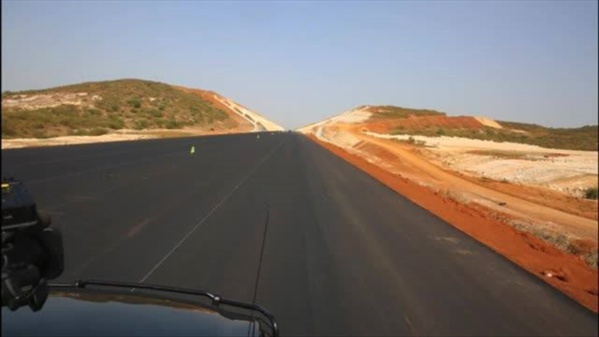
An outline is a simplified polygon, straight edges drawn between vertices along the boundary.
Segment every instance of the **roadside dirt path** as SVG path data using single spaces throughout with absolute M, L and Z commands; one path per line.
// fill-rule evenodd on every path
M 428 186 L 424 186 L 414 180 L 390 171 L 379 162 L 371 162 L 362 156 L 336 145 L 320 140 L 313 134 L 308 134 L 311 139 L 391 188 L 454 226 L 465 233 L 496 251 L 541 279 L 563 292 L 594 312 L 598 312 L 599 307 L 598 296 L 598 271 L 589 267 L 580 256 L 567 253 L 528 233 L 519 230 L 505 223 L 501 215 L 490 211 L 487 205 L 468 204 L 457 201 Z M 383 157 L 401 155 L 402 167 L 407 176 L 424 169 L 430 179 L 443 183 L 444 178 L 449 180 L 444 186 L 451 187 L 455 185 L 473 189 L 475 194 L 483 194 L 489 191 L 473 183 L 465 182 L 441 169 L 422 160 L 408 150 L 389 150 L 389 144 L 373 144 L 384 152 Z M 543 206 L 490 190 L 492 197 L 510 203 L 526 202 L 526 206 L 514 208 L 513 212 L 523 212 L 529 209 L 548 209 Z M 552 210 L 551 214 L 569 222 L 574 220 L 572 227 L 582 233 L 590 234 L 588 227 L 593 226 L 587 222 L 579 228 L 574 223 L 580 219 L 589 220 Z M 536 216 L 543 216 L 542 211 L 535 210 Z M 595 225 L 594 237 L 596 246 L 597 229 Z M 369 146 L 368 142 L 357 146 Z
M 420 171 L 423 175 L 427 175 L 439 188 L 452 190 L 471 195 L 471 200 L 482 205 L 510 214 L 517 217 L 530 218 L 553 229 L 557 229 L 561 226 L 571 234 L 583 239 L 597 241 L 597 221 L 568 213 L 520 198 L 491 189 L 479 185 L 455 175 L 427 161 L 401 144 L 386 140 L 369 137 L 358 132 L 352 132 L 355 136 L 368 143 L 372 143 L 385 149 L 393 154 L 409 165 Z

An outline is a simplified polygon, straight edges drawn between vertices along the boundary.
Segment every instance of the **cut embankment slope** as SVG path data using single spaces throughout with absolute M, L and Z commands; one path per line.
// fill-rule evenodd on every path
M 433 127 L 448 133 L 452 128 L 467 135 L 470 129 L 477 132 L 504 125 L 488 118 L 463 116 L 454 118 L 429 110 L 413 112 L 402 108 L 394 109 L 364 106 L 300 129 L 327 147 L 337 153 L 356 165 L 360 160 L 366 162 L 360 165 L 365 170 L 378 170 L 390 176 L 384 183 L 394 185 L 391 176 L 418 187 L 413 189 L 405 189 L 399 192 L 416 201 L 423 191 L 439 196 L 438 200 L 420 204 L 442 217 L 444 212 L 459 214 L 443 218 L 500 252 L 535 274 L 560 275 L 558 279 L 548 276 L 547 281 L 597 311 L 597 202 L 566 194 L 582 191 L 578 189 L 560 190 L 557 182 L 567 181 L 569 185 L 582 183 L 597 184 L 597 152 L 552 149 L 526 144 L 459 137 L 427 133 Z M 482 176 L 458 167 L 459 161 L 464 156 L 477 157 L 482 169 L 482 159 L 498 170 L 481 172 Z M 497 228 L 483 231 L 460 222 L 460 213 L 470 214 L 474 212 L 494 221 L 488 224 Z M 528 237 L 536 238 L 531 250 L 513 250 L 509 244 L 511 236 L 499 237 L 508 229 L 519 235 L 522 245 L 529 245 Z M 557 251 L 569 257 L 556 264 L 551 254 L 547 255 L 546 251 Z M 529 254 L 536 254 L 534 267 L 526 258 Z M 591 277 L 580 279 L 573 274 L 587 273 Z M 559 180 L 539 181 L 548 176 Z M 577 268 L 586 268 L 588 272 L 580 272 Z M 502 177 L 500 182 L 489 177 Z M 578 172 L 586 166 L 588 171 Z M 522 181 L 528 175 L 532 179 Z M 467 168 L 479 167 L 471 164 Z M 521 179 L 518 183 L 510 180 Z M 477 158 L 469 158 L 471 163 Z
M 4 148 L 28 146 L 42 146 L 71 144 L 98 141 L 98 142 L 163 137 L 171 137 L 280 130 L 284 129 L 262 116 L 216 93 L 199 89 L 193 89 L 156 82 L 132 79 L 83 83 L 47 89 L 3 93 L 2 136 Z

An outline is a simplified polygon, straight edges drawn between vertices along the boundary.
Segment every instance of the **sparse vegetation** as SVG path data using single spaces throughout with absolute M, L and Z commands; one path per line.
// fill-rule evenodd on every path
M 393 139 L 391 140 L 400 143 L 406 143 L 411 145 L 420 146 L 425 146 L 426 144 L 426 142 L 414 139 L 413 137 L 409 137 L 407 140 L 397 139 Z
M 581 248 L 579 244 L 577 244 L 576 239 L 565 235 L 561 233 L 532 224 L 517 222 L 513 222 L 512 226 L 519 230 L 530 233 L 536 237 L 546 242 L 567 253 L 582 256 L 586 264 L 592 268 L 597 269 L 598 267 L 598 253 L 597 249 L 590 250 Z
M 181 127 L 183 123 L 181 123 L 175 120 L 175 119 L 171 119 L 167 121 L 165 126 L 166 126 L 167 129 L 176 129 Z
M 127 102 L 131 107 L 136 108 L 140 108 L 141 106 L 141 101 L 137 98 L 133 98 L 135 99 L 132 99 Z
M 598 267 L 599 254 L 597 249 L 596 249 L 591 252 L 586 254 L 585 255 L 585 261 L 587 264 L 588 265 L 595 269 L 599 268 Z
M 424 135 L 422 136 L 436 137 L 440 136 L 459 137 L 493 141 L 500 142 L 512 142 L 529 144 L 549 148 L 577 150 L 598 151 L 598 126 L 585 126 L 580 128 L 560 129 L 539 127 L 534 129 L 534 131 L 528 131 L 520 129 L 498 129 L 486 126 L 479 129 L 428 127 L 417 129 L 399 125 L 393 129 L 390 134 Z M 524 125 L 519 123 L 511 123 L 508 125 Z M 502 125 L 507 122 L 501 122 Z
M 528 136 L 523 142 L 550 148 L 559 148 L 581 150 L 598 151 L 599 125 L 588 125 L 577 128 L 550 128 L 532 124 L 498 121 L 503 127 L 509 130 L 518 130 L 526 132 Z
M 599 125 L 588 125 L 577 128 L 551 128 L 533 124 L 502 121 L 496 121 L 503 129 L 486 126 L 478 127 L 476 121 L 474 125 L 468 124 L 465 116 L 453 117 L 448 116 L 444 113 L 434 110 L 405 108 L 392 106 L 374 106 L 367 109 L 372 113 L 371 122 L 386 120 L 395 126 L 391 128 L 390 134 L 419 135 L 434 137 L 444 136 L 469 138 L 502 142 L 512 142 L 529 144 L 549 148 L 594 151 L 599 150 Z M 434 119 L 424 117 L 428 116 L 447 117 L 444 121 L 448 124 L 440 127 Z M 410 123 L 401 121 L 410 118 Z
M 597 187 L 591 187 L 593 188 L 588 188 L 585 192 L 585 198 L 588 199 L 597 200 L 598 198 L 598 194 L 599 192 Z
M 473 154 L 487 156 L 504 159 L 518 159 L 531 160 L 535 160 L 534 158 L 529 156 L 529 154 L 521 152 L 506 151 L 494 150 L 471 150 L 466 153 Z
M 176 129 L 195 124 L 204 125 L 225 121 L 229 118 L 227 113 L 201 97 L 199 94 L 187 92 L 163 83 L 139 80 L 127 79 L 113 81 L 85 83 L 48 89 L 17 92 L 5 92 L 1 95 L 3 99 L 21 95 L 68 93 L 87 93 L 87 103 L 79 105 L 67 105 L 29 110 L 2 107 L 2 138 L 21 138 L 28 137 L 43 138 L 67 135 L 97 135 L 124 128 L 144 129 L 167 128 Z
M 446 114 L 438 111 L 425 109 L 416 109 L 399 107 L 391 106 L 378 106 L 374 107 L 371 107 L 367 110 L 373 114 L 372 118 L 406 118 L 412 115 L 419 116 L 445 116 Z

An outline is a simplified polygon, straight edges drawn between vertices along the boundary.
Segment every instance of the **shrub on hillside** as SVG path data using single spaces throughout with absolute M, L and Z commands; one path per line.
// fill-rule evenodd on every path
M 140 108 L 141 106 L 141 101 L 139 99 L 135 98 L 130 100 L 129 99 L 128 103 L 131 107 L 136 108 Z
M 592 187 L 594 188 L 588 188 L 585 192 L 585 198 L 588 199 L 597 200 L 598 198 L 598 194 L 599 192 L 597 187 Z

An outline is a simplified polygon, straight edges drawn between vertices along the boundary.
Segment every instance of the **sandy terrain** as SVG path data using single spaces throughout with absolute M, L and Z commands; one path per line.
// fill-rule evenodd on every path
M 177 86 L 179 89 L 201 95 L 204 99 L 208 100 L 225 111 L 227 111 L 232 118 L 240 123 L 240 125 L 251 127 L 247 132 L 254 131 L 252 132 L 265 131 L 283 131 L 285 128 L 269 120 L 260 114 L 245 107 L 233 101 L 214 92 Z
M 296 131 L 307 133 L 312 132 L 320 132 L 323 126 L 327 125 L 331 125 L 338 122 L 343 123 L 360 123 L 365 122 L 373 115 L 368 110 L 368 105 L 363 107 L 359 107 L 324 120 L 320 122 L 314 123 L 301 128 Z
M 427 158 L 441 165 L 456 171 L 479 177 L 486 177 L 491 179 L 544 187 L 567 193 L 580 198 L 586 188 L 596 186 L 598 182 L 599 161 L 598 152 L 549 149 L 531 145 L 505 142 L 501 143 L 490 141 L 453 137 L 436 137 L 412 136 L 414 140 L 424 145 L 426 151 L 421 151 Z M 408 140 L 411 136 L 403 135 L 389 135 L 370 132 L 364 132 L 369 136 L 384 139 Z
M 214 95 L 214 99 L 220 101 L 223 105 L 227 106 L 229 110 L 233 111 L 244 118 L 250 122 L 254 125 L 254 131 L 282 131 L 286 129 L 283 127 L 267 119 L 258 113 L 247 108 L 227 98 L 218 95 Z
M 332 143 L 318 139 L 314 134 L 310 134 L 311 138 L 342 158 L 356 166 L 396 191 L 407 197 L 420 206 L 427 209 L 452 225 L 506 257 L 595 312 L 599 309 L 597 285 L 599 281 L 597 270 L 589 267 L 579 255 L 567 253 L 530 234 L 506 223 L 510 218 L 499 212 L 494 212 L 485 207 L 474 204 L 468 204 L 455 200 L 451 194 L 433 189 L 422 185 L 418 182 L 393 173 L 388 170 L 358 154 L 349 151 Z M 579 242 L 580 247 L 584 248 L 585 242 Z
M 43 139 L 31 138 L 9 139 L 2 139 L 2 149 L 7 149 L 29 147 L 50 146 L 54 146 L 78 144 L 96 143 L 133 140 L 146 139 L 153 138 L 149 135 L 131 134 L 105 134 L 107 135 L 93 136 L 72 136 L 58 137 Z
M 162 138 L 185 137 L 193 136 L 212 135 L 250 132 L 252 128 L 243 127 L 227 128 L 216 126 L 209 127 L 188 127 L 180 129 L 161 129 L 139 130 L 123 129 L 108 134 L 97 136 L 66 136 L 41 139 L 35 138 L 2 139 L 2 149 L 6 149 L 30 147 L 55 146 L 109 142 Z
M 362 156 L 394 173 L 408 178 L 436 190 L 450 191 L 455 198 L 466 203 L 474 202 L 523 220 L 528 223 L 533 223 L 546 230 L 557 231 L 575 239 L 593 240 L 597 242 L 597 219 L 590 219 L 551 207 L 516 196 L 504 193 L 463 178 L 458 174 L 434 163 L 421 151 L 416 151 L 416 147 L 373 136 L 367 133 L 360 132 L 360 127 L 338 123 L 333 126 L 326 127 L 323 132 L 317 133 L 321 140 L 329 141 Z M 471 147 L 460 148 L 456 139 L 447 139 L 453 149 L 458 148 L 468 151 Z M 545 163 L 537 166 L 537 171 L 551 171 L 550 166 Z M 589 164 L 588 171 L 592 172 L 594 164 L 588 160 L 587 156 L 581 156 Z M 521 168 L 511 167 L 512 171 L 520 172 Z M 476 143 L 494 143 L 472 140 Z M 524 145 L 525 150 L 530 150 L 530 146 Z M 468 143 L 469 139 L 463 139 L 463 143 Z
M 492 127 L 498 129 L 502 129 L 503 127 L 498 123 L 494 120 L 486 117 L 479 116 L 477 117 L 473 117 L 482 124 L 486 126 Z

